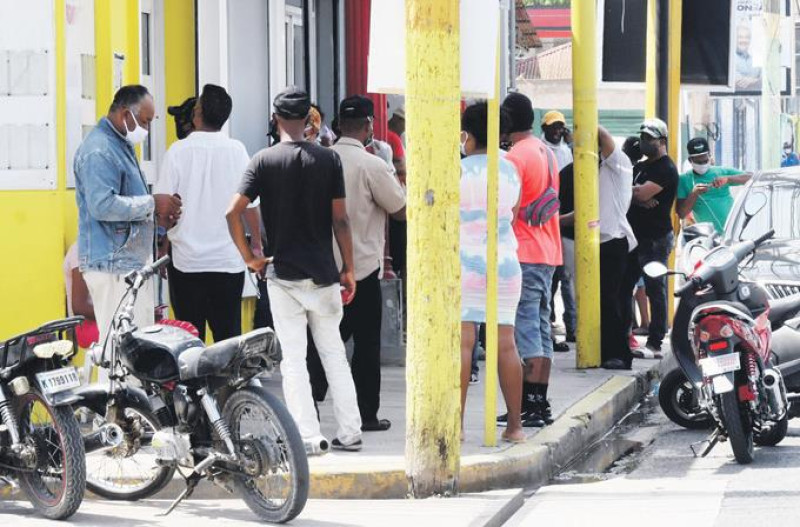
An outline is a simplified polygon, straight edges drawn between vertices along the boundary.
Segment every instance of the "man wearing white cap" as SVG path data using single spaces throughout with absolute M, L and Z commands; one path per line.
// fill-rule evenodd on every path
M 671 212 L 676 196 L 679 177 L 675 165 L 666 153 L 668 133 L 666 124 L 658 119 L 647 119 L 640 127 L 640 151 L 648 158 L 634 166 L 633 194 L 628 219 L 638 242 L 637 250 L 631 252 L 626 274 L 620 294 L 620 301 L 623 308 L 623 321 L 629 326 L 632 319 L 631 298 L 635 286 L 642 274 L 642 268 L 647 262 L 658 261 L 666 264 L 674 241 Z M 665 278 L 652 278 L 644 276 L 646 292 L 650 302 L 652 313 L 646 349 L 635 351 L 634 355 L 654 358 L 660 357 L 661 345 L 667 331 L 667 312 L 668 306 Z

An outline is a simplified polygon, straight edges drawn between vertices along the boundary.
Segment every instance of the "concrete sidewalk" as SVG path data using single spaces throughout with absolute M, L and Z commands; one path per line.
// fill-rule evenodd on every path
M 526 429 L 530 438 L 525 444 L 515 445 L 500 442 L 498 429 L 498 447 L 483 447 L 483 423 L 485 376 L 484 363 L 481 362 L 480 384 L 470 386 L 465 419 L 466 438 L 462 446 L 462 466 L 459 485 L 462 492 L 481 492 L 494 489 L 537 486 L 545 483 L 565 465 L 589 445 L 601 437 L 647 393 L 657 369 L 658 361 L 636 359 L 633 371 L 579 370 L 575 368 L 575 352 L 557 353 L 554 361 L 549 394 L 556 423 L 543 429 Z M 364 449 L 360 453 L 333 452 L 309 459 L 312 474 L 311 497 L 321 499 L 386 499 L 407 497 L 404 457 L 405 441 L 405 367 L 383 367 L 381 417 L 390 419 L 393 425 L 389 431 L 364 433 Z M 322 431 L 329 438 L 335 437 L 336 428 L 331 401 L 320 404 Z M 202 483 L 195 492 L 193 499 L 207 499 L 232 497 L 211 484 Z M 176 496 L 183 487 L 183 481 L 175 479 L 158 497 L 167 498 Z M 274 394 L 281 394 L 280 378 L 277 374 L 265 384 Z M 498 386 L 498 403 L 492 414 L 506 412 Z

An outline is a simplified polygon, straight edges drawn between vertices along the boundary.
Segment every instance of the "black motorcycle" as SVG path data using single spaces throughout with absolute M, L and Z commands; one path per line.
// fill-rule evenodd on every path
M 69 365 L 69 360 L 77 350 L 72 339 L 66 338 L 84 318 L 74 317 L 69 319 L 51 322 L 36 329 L 11 338 L 0 344 L 0 482 L 21 487 L 37 511 L 47 518 L 59 520 L 72 516 L 80 506 L 86 488 L 84 447 L 79 428 L 70 406 L 76 399 L 74 390 L 80 386 L 80 379 L 75 368 Z
M 86 414 L 87 479 L 89 490 L 111 499 L 135 500 L 152 495 L 168 483 L 176 470 L 184 477 L 187 487 L 164 514 L 169 514 L 181 501 L 190 495 L 201 480 L 207 479 L 231 493 L 237 492 L 261 519 L 273 522 L 286 522 L 297 516 L 306 504 L 309 486 L 309 469 L 304 445 L 294 421 L 283 404 L 260 385 L 257 377 L 272 370 L 280 360 L 273 331 L 266 327 L 206 347 L 202 341 L 180 328 L 160 325 L 137 329 L 132 314 L 138 292 L 144 282 L 168 262 L 170 257 L 164 257 L 153 264 L 126 276 L 128 290 L 113 318 L 107 346 L 94 346 L 91 352 L 92 361 L 109 372 L 109 383 L 91 385 L 78 392 L 82 400 L 74 406 L 78 415 Z

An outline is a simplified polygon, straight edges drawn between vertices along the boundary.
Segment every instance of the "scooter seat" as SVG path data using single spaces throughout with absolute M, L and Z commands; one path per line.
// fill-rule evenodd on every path
M 788 320 L 800 315 L 800 294 L 796 294 L 791 296 L 770 302 L 770 308 L 768 317 L 774 329 L 776 329 L 782 325 Z

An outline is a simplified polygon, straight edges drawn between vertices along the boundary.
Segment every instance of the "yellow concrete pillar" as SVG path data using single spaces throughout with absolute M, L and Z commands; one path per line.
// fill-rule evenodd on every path
M 495 68 L 495 97 L 488 101 L 487 157 L 488 165 L 487 210 L 487 283 L 486 328 L 486 354 L 485 367 L 486 371 L 484 415 L 484 446 L 496 446 L 497 440 L 496 410 L 497 390 L 498 358 L 498 208 L 499 184 L 499 131 L 500 117 L 499 113 L 500 97 L 500 62 L 501 58 L 500 39 L 503 31 L 498 31 L 497 54 Z
M 459 250 L 459 127 L 460 81 L 459 0 L 406 0 L 406 104 L 408 148 L 408 170 L 413 176 L 408 183 L 408 265 L 409 269 L 408 300 L 406 470 L 411 496 L 425 497 L 435 494 L 451 494 L 457 491 L 460 453 L 460 273 Z
M 598 124 L 597 103 L 596 10 L 594 2 L 573 2 L 572 7 L 573 62 L 574 149 L 575 227 L 576 293 L 578 328 L 576 364 L 578 368 L 596 367 L 600 365 L 600 324 L 599 215 L 597 135 Z

